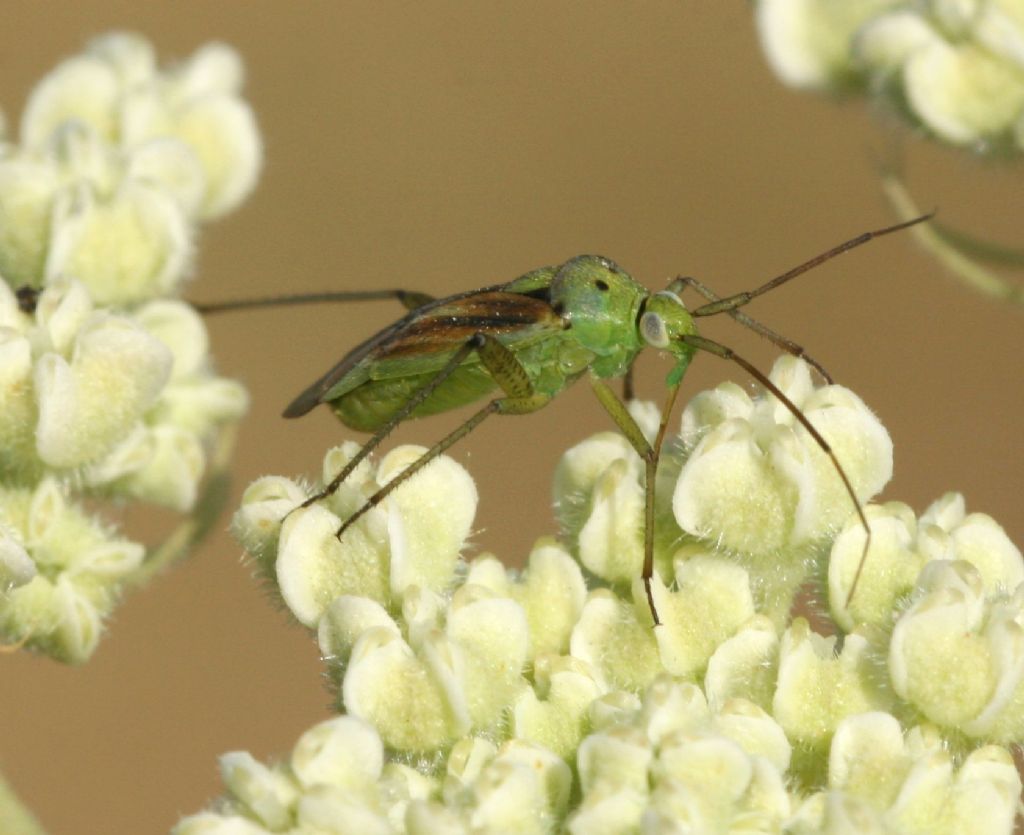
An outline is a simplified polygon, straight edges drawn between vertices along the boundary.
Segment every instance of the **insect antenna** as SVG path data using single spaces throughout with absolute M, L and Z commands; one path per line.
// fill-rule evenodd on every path
M 755 298 L 779 286 L 833 258 L 877 238 L 929 220 L 936 214 L 932 212 L 913 219 L 879 229 L 865 232 L 838 245 L 793 268 L 750 291 L 743 291 L 708 303 L 690 312 L 693 317 L 703 317 L 730 311 L 745 305 Z
M 813 367 L 828 384 L 834 384 L 833 378 L 823 365 L 809 355 L 802 346 L 772 330 L 762 323 L 754 319 L 739 309 L 729 309 L 725 311 L 738 322 L 763 337 L 792 355 L 803 360 Z M 716 302 L 722 300 L 709 287 L 693 277 L 679 276 L 675 281 L 681 284 L 692 288 L 711 302 Z
M 370 291 L 332 291 L 286 295 L 205 303 L 196 303 L 192 306 L 199 312 L 205 315 L 248 309 L 291 306 L 329 302 L 348 302 L 396 299 L 408 309 L 413 310 L 433 300 L 432 296 L 419 292 L 400 289 L 385 289 Z
M 785 406 L 808 432 L 822 450 L 830 459 L 854 505 L 857 514 L 866 535 L 861 557 L 846 600 L 846 605 L 849 606 L 860 578 L 870 546 L 872 534 L 866 515 L 849 479 L 830 446 L 799 408 L 762 372 L 745 359 L 726 346 L 695 334 L 680 336 L 681 341 L 695 348 L 737 363 Z

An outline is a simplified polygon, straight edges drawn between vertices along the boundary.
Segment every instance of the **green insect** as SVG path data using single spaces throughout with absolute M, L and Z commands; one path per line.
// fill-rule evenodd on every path
M 398 486 L 494 414 L 521 415 L 538 411 L 580 377 L 587 377 L 599 401 L 644 462 L 646 470 L 643 581 L 654 624 L 661 624 L 651 591 L 656 472 L 667 424 L 682 379 L 695 353 L 700 350 L 737 363 L 784 404 L 828 456 L 843 483 L 868 537 L 850 592 L 851 599 L 870 545 L 870 528 L 849 479 L 829 445 L 798 408 L 758 369 L 727 347 L 697 334 L 695 319 L 725 312 L 791 354 L 807 359 L 830 383 L 832 378 L 798 346 L 738 310 L 752 300 L 829 259 L 869 241 L 928 219 L 930 215 L 858 235 L 752 290 L 720 298 L 697 279 L 679 276 L 660 292 L 651 293 L 607 257 L 581 255 L 562 264 L 532 271 L 510 282 L 439 299 L 403 290 L 316 294 L 197 306 L 205 314 L 240 308 L 323 301 L 398 298 L 411 312 L 359 345 L 294 399 L 283 413 L 286 418 L 300 417 L 324 402 L 347 427 L 374 435 L 325 488 L 298 507 L 308 506 L 332 494 L 397 425 L 406 420 L 448 411 L 491 396 L 485 405 L 374 494 L 336 530 L 338 537 Z M 624 397 L 632 397 L 631 367 L 638 354 L 648 346 L 670 353 L 674 366 L 667 379 L 667 394 L 654 443 L 650 443 L 606 380 L 624 377 Z M 704 297 L 706 303 L 689 311 L 679 297 L 689 287 Z

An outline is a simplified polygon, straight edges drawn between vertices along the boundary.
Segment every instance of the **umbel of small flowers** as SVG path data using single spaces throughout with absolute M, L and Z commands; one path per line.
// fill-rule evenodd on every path
M 892 109 L 944 142 L 985 150 L 1015 151 L 1024 150 L 1024 2 L 1020 0 L 921 0 L 912 4 L 895 0 L 758 0 L 756 11 L 758 30 L 770 64 L 783 81 L 797 87 L 843 91 L 858 87 L 889 103 Z
M 314 488 L 280 476 L 260 479 L 248 488 L 233 523 L 236 534 L 294 617 L 314 633 L 336 690 L 339 716 L 307 730 L 288 757 L 268 766 L 239 751 L 220 760 L 226 793 L 213 809 L 181 820 L 175 835 L 274 833 L 728 833 L 1011 833 L 1021 784 L 1008 748 L 1024 739 L 1024 567 L 1020 553 L 990 517 L 966 511 L 962 496 L 948 493 L 918 517 L 902 503 L 869 506 L 873 544 L 855 596 L 847 600 L 865 537 L 833 468 L 790 413 L 774 398 L 727 383 L 690 401 L 660 472 L 655 599 L 663 624 L 655 628 L 640 581 L 643 468 L 626 440 L 608 431 L 566 452 L 553 481 L 563 538 L 540 538 L 522 571 L 508 570 L 492 555 L 461 561 L 478 501 L 474 483 L 461 465 L 444 456 L 425 468 L 336 539 L 339 522 L 424 450 L 406 445 L 361 465 L 333 497 L 296 511 Z M 806 364 L 784 356 L 770 376 L 831 443 L 863 501 L 879 491 L 891 475 L 892 447 L 885 429 L 857 396 L 840 386 L 814 386 Z M 789 612 L 799 589 L 811 587 L 828 600 L 829 636 Z M 327 453 L 321 480 L 325 484 L 359 448 L 350 442 Z M 656 428 L 653 406 L 633 403 L 633 414 L 648 432 Z
M 794 87 L 838 93 L 867 92 L 886 114 L 894 114 L 918 131 L 939 141 L 973 151 L 1015 159 L 1024 148 L 1024 0 L 921 0 L 911 3 L 894 0 L 756 0 L 757 29 L 769 63 L 781 80 Z M 1024 286 L 992 268 L 1020 268 L 1023 255 L 1016 249 L 981 239 L 976 234 L 945 227 L 936 222 L 918 227 L 910 234 L 955 277 L 976 291 L 1000 301 L 1024 305 Z M 895 169 L 882 171 L 883 192 L 903 221 L 922 215 Z
M 193 308 L 174 297 L 191 271 L 197 227 L 235 208 L 254 187 L 261 162 L 260 140 L 249 105 L 239 97 L 243 74 L 238 56 L 223 44 L 209 44 L 175 67 L 159 69 L 152 46 L 138 35 L 115 33 L 94 40 L 84 52 L 61 63 L 38 84 L 25 106 L 17 136 L 0 136 L 0 643 L 30 648 L 66 662 L 84 662 L 96 648 L 104 619 L 125 587 L 142 581 L 182 553 L 209 523 L 217 481 L 208 475 L 224 465 L 233 425 L 246 409 L 247 395 L 241 385 L 213 373 L 205 327 Z M 161 546 L 149 548 L 120 536 L 108 517 L 109 501 L 149 501 L 183 513 L 183 521 Z

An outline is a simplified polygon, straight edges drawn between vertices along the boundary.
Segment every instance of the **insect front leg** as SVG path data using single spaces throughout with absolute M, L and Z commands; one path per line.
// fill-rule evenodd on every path
M 645 513 L 644 536 L 644 561 L 641 575 L 654 625 L 662 625 L 654 602 L 651 584 L 654 568 L 654 535 L 655 491 L 657 468 L 668 419 L 678 391 L 678 385 L 671 386 L 663 409 L 658 433 L 654 445 L 650 444 L 626 407 L 609 386 L 598 378 L 591 376 L 591 383 L 597 398 L 645 464 Z
M 832 448 L 799 408 L 760 370 L 726 346 L 695 334 L 682 336 L 682 341 L 694 348 L 734 362 L 744 369 L 778 400 L 793 415 L 809 434 L 817 445 L 828 457 L 850 498 L 860 522 L 865 532 L 865 540 L 861 557 L 848 593 L 845 605 L 849 606 L 853 598 L 871 546 L 872 532 L 863 508 L 850 480 Z
M 634 361 L 631 361 L 625 373 L 622 378 L 622 400 L 626 402 L 635 400 Z
M 535 393 L 527 372 L 512 352 L 491 336 L 477 333 L 464 347 L 459 365 L 471 351 L 476 351 L 490 374 L 506 395 L 491 401 L 448 435 L 435 444 L 397 476 L 369 497 L 361 508 L 342 523 L 336 533 L 338 539 L 356 521 L 383 500 L 387 495 L 469 433 L 491 414 L 525 414 L 540 409 L 549 402 L 550 396 Z M 426 398 L 444 380 L 435 378 L 423 389 L 431 388 L 417 403 Z M 406 405 L 401 411 L 407 415 L 413 410 Z M 360 450 L 360 461 L 365 456 Z M 351 463 L 345 468 L 351 472 Z M 452 373 L 453 367 L 444 377 Z

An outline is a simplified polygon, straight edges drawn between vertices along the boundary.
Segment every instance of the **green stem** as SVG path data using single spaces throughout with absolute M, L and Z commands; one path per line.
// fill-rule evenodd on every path
M 918 242 L 960 280 L 969 287 L 991 298 L 1024 306 L 1024 286 L 1008 282 L 982 266 L 966 254 L 972 248 L 960 245 L 966 240 L 965 236 L 934 228 L 933 224 L 922 224 L 910 230 Z M 913 201 L 904 185 L 893 175 L 883 175 L 882 184 L 884 193 L 900 218 L 907 219 L 920 215 L 920 210 Z
M 46 831 L 32 813 L 28 810 L 17 796 L 8 782 L 0 774 L 0 831 L 7 835 L 46 835 Z
M 983 240 L 946 225 L 933 221 L 932 226 L 942 239 L 966 255 L 970 257 L 996 265 L 1017 269 L 1024 268 L 1024 250 L 1011 247 L 990 241 Z

